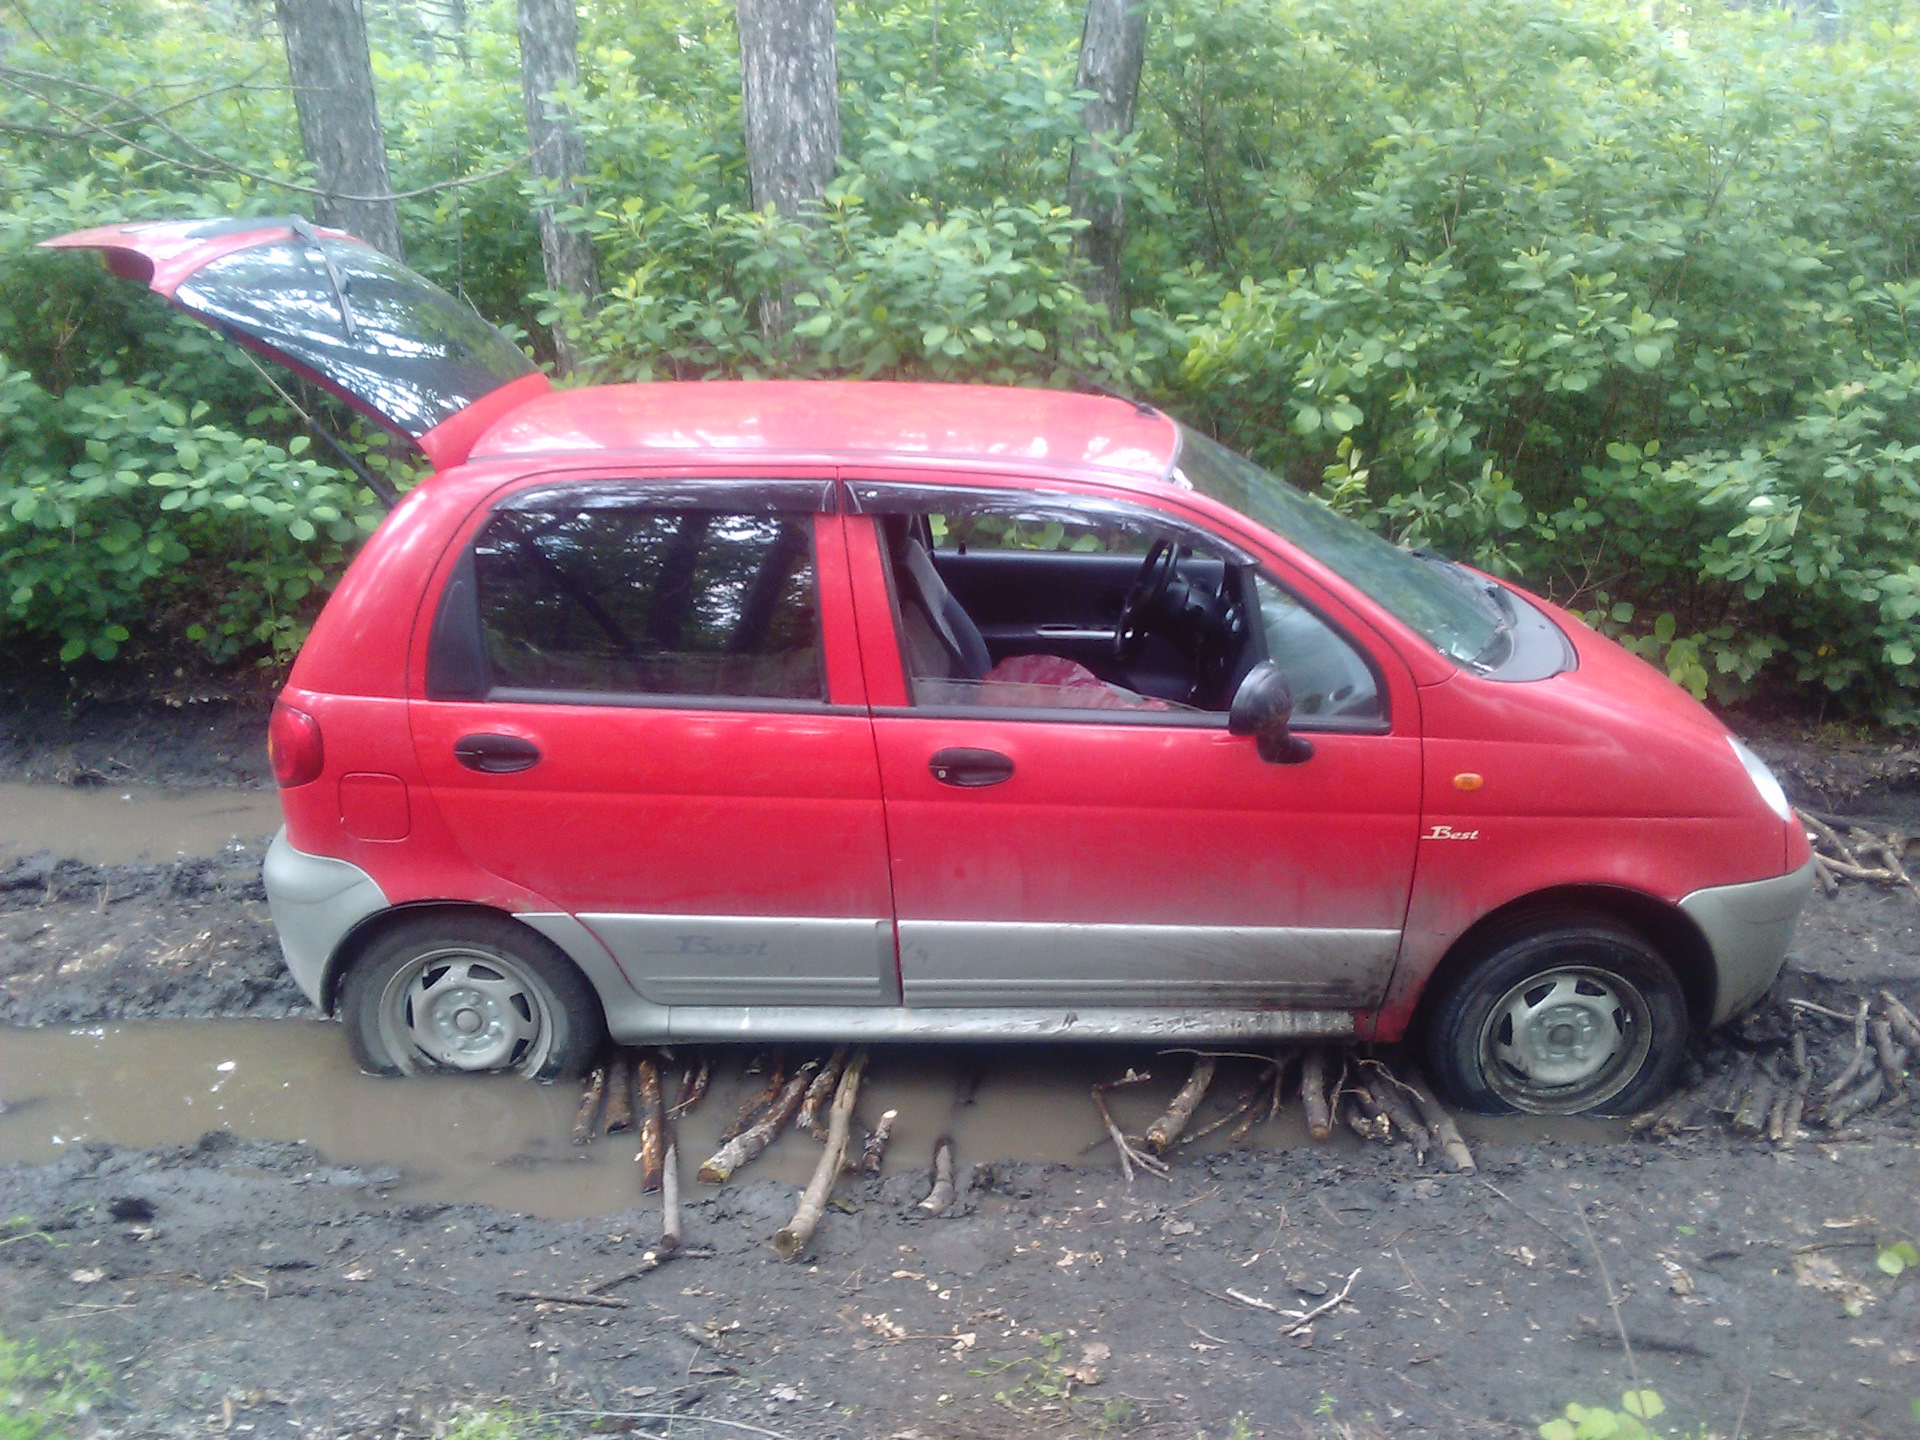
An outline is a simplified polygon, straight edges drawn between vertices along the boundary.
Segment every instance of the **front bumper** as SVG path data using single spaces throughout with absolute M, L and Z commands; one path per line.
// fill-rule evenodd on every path
M 298 985 L 318 1009 L 325 1010 L 323 991 L 328 963 L 347 934 L 364 919 L 388 907 L 388 899 L 369 874 L 348 862 L 300 852 L 289 843 L 284 826 L 271 841 L 263 867 L 263 881 L 285 961 Z
M 1769 880 L 1697 890 L 1678 903 L 1705 935 L 1713 956 L 1716 976 L 1715 1004 L 1709 1025 L 1718 1025 L 1733 1017 L 1768 990 L 1781 968 L 1801 910 L 1814 882 L 1814 862 L 1810 859 L 1800 869 Z

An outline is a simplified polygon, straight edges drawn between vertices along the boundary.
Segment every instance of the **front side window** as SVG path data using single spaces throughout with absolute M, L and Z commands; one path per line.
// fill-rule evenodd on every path
M 481 648 L 490 691 L 731 697 L 818 701 L 826 699 L 810 516 L 699 509 L 582 507 L 499 511 L 485 525 L 471 550 Z

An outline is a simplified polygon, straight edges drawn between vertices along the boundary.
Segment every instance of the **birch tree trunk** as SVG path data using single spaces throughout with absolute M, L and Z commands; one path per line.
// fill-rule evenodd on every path
M 399 260 L 404 258 L 375 95 L 364 15 L 359 0 L 275 0 L 305 152 L 315 169 L 317 186 L 328 193 L 314 202 L 315 217 L 320 223 L 343 229 Z
M 1076 239 L 1075 252 L 1090 267 L 1085 284 L 1090 299 L 1103 306 L 1117 322 L 1122 312 L 1121 257 L 1124 239 L 1124 201 L 1119 195 L 1106 193 L 1095 172 L 1094 158 L 1130 133 L 1142 70 L 1148 23 L 1148 0 L 1087 0 L 1076 88 L 1094 93 L 1081 112 L 1087 135 L 1075 148 L 1069 173 L 1068 200 L 1075 216 L 1088 222 Z
M 547 287 L 554 291 L 591 298 L 597 288 L 597 267 L 590 237 L 559 222 L 554 208 L 584 203 L 585 193 L 579 179 L 585 168 L 584 142 L 566 105 L 550 97 L 577 85 L 577 15 L 574 0 L 518 0 L 518 28 L 522 60 L 521 79 L 534 176 L 551 195 L 554 203 L 540 207 L 537 216 Z M 557 366 L 562 374 L 572 371 L 575 356 L 563 328 L 554 326 Z
M 771 205 L 780 215 L 803 218 L 821 198 L 834 174 L 840 146 L 834 0 L 737 0 L 744 128 L 753 206 L 759 210 Z M 760 326 L 768 336 L 785 328 L 787 308 L 784 297 L 763 299 Z

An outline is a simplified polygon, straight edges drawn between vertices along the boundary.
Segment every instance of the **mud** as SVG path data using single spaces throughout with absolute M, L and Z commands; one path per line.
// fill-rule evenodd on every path
M 1170 1180 L 1121 1181 L 1086 1100 L 1086 1085 L 1133 1064 L 1156 1069 L 1154 1084 L 1114 1094 L 1122 1123 L 1137 1130 L 1182 1076 L 1185 1060 L 1124 1050 L 881 1051 L 862 1113 L 901 1108 L 888 1175 L 843 1182 L 808 1255 L 788 1266 L 770 1248 L 819 1147 L 792 1134 L 727 1188 L 686 1185 L 689 1258 L 607 1287 L 618 1309 L 504 1298 L 502 1292 L 577 1296 L 639 1268 L 659 1229 L 656 1202 L 635 1197 L 629 1140 L 602 1139 L 581 1158 L 564 1139 L 574 1095 L 543 1086 L 378 1081 L 352 1074 L 338 1027 L 315 1023 L 280 967 L 257 878 L 263 827 L 236 847 L 216 834 L 188 857 L 87 864 L 73 839 L 0 853 L 0 1020 L 41 1029 L 0 1037 L 0 1334 L 53 1347 L 71 1339 L 100 1361 L 110 1383 L 82 1430 L 118 1435 L 428 1436 L 462 1411 L 507 1402 L 569 1426 L 679 1435 L 851 1436 L 1208 1435 L 1524 1435 L 1570 1400 L 1613 1404 L 1634 1377 L 1663 1394 L 1675 1423 L 1725 1436 L 1912 1436 L 1920 1390 L 1920 1273 L 1887 1276 L 1874 1263 L 1883 1245 L 1920 1236 L 1920 1084 L 1856 1135 L 1781 1152 L 1715 1131 L 1658 1144 L 1622 1138 L 1620 1125 L 1464 1120 L 1482 1171 L 1454 1176 L 1347 1136 L 1308 1145 L 1291 1111 L 1238 1148 L 1180 1150 Z M 81 830 L 135 781 L 193 775 L 244 791 L 237 722 L 169 721 L 127 700 L 80 704 L 75 728 L 0 738 L 0 779 L 124 762 L 118 785 L 73 789 Z M 1885 983 L 1920 1001 L 1920 901 L 1851 884 L 1811 903 L 1780 990 L 1837 1007 Z M 1802 802 L 1899 824 L 1920 816 L 1920 790 L 1905 750 L 1761 737 Z M 947 1218 L 919 1211 L 932 1139 L 946 1129 L 959 1141 L 963 1197 Z M 745 1085 L 745 1053 L 725 1051 L 716 1089 L 687 1125 L 686 1171 Z M 1347 1301 L 1298 1337 L 1270 1306 L 1305 1311 L 1359 1270 Z M 217 1025 L 137 1024 L 169 1016 L 298 1018 Z M 1737 1027 L 1720 1046 L 1760 1043 Z

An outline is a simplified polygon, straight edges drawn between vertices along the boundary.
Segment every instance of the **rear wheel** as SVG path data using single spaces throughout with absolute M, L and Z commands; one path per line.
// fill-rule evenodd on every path
M 576 1075 L 590 1063 L 606 1040 L 604 1021 L 596 996 L 580 972 L 543 937 L 507 917 L 475 912 L 440 912 L 406 921 L 376 939 L 348 973 L 340 997 L 351 1051 L 362 1070 L 378 1074 L 507 1072 L 541 1080 Z
M 1642 1109 L 1666 1090 L 1685 1053 L 1688 1029 L 1685 995 L 1669 964 L 1637 935 L 1606 920 L 1563 915 L 1538 917 L 1495 938 L 1440 999 L 1425 1032 L 1426 1059 L 1436 1086 L 1457 1105 L 1483 1113 L 1622 1114 Z

